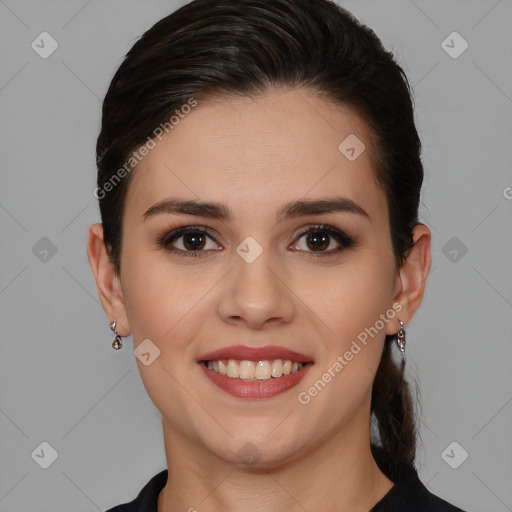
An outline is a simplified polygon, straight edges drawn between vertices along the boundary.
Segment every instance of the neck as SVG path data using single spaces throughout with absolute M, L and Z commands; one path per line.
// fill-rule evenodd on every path
M 168 470 L 168 481 L 159 498 L 158 512 L 196 511 L 211 512 L 222 510 L 229 512 L 265 510 L 271 512 L 297 512 L 323 510 L 336 510 L 342 512 L 368 512 L 389 490 L 394 484 L 379 469 L 371 453 L 368 415 L 368 429 L 360 429 L 361 421 L 353 421 L 353 431 L 344 431 L 332 436 L 317 446 L 311 447 L 300 456 L 284 464 L 270 468 L 258 469 L 237 465 L 216 456 L 171 428 L 163 421 Z

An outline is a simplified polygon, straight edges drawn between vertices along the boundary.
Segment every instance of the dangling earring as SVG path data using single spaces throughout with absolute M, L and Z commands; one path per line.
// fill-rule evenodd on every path
M 112 346 L 115 350 L 119 350 L 122 346 L 122 342 L 121 337 L 117 332 L 115 328 L 116 326 L 116 322 L 115 320 L 109 324 L 111 330 L 115 335 L 116 333 L 116 337 L 112 344 Z
M 396 342 L 401 353 L 403 358 L 405 358 L 405 347 L 406 343 L 404 326 L 404 322 L 402 320 L 398 320 L 401 326 L 397 334 L 397 337 Z
M 403 379 L 404 377 L 406 361 L 405 354 L 405 347 L 406 343 L 404 325 L 403 321 L 399 320 L 401 326 L 397 334 L 396 342 L 401 353 L 402 357 L 400 368 L 400 378 Z

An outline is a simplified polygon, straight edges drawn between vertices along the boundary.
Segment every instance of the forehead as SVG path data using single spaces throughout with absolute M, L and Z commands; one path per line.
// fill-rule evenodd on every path
M 282 203 L 306 196 L 310 198 L 323 197 L 327 194 L 346 196 L 361 204 L 373 216 L 379 216 L 386 204 L 384 193 L 376 183 L 374 173 L 374 148 L 369 130 L 365 123 L 348 108 L 316 97 L 304 90 L 271 92 L 253 99 L 228 97 L 200 102 L 186 115 L 182 116 L 169 133 L 155 140 L 155 145 L 134 170 L 127 197 L 127 210 L 137 210 L 140 216 L 148 207 L 170 195 L 233 204 L 233 211 L 242 210 L 254 213 L 254 207 L 270 209 Z

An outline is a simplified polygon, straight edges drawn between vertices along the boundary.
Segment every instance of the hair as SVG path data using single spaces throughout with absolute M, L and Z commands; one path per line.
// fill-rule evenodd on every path
M 103 102 L 101 131 L 97 140 L 96 155 L 98 189 L 110 190 L 98 197 L 106 247 L 117 274 L 121 271 L 122 222 L 126 194 L 133 172 L 113 186 L 106 186 L 140 145 L 155 138 L 155 128 L 165 123 L 192 98 L 199 101 L 223 97 L 250 97 L 267 94 L 278 88 L 305 88 L 334 103 L 347 107 L 366 123 L 372 138 L 375 180 L 386 194 L 395 266 L 399 269 L 413 244 L 412 228 L 418 223 L 418 211 L 423 174 L 421 145 L 415 125 L 410 85 L 403 70 L 373 31 L 357 20 L 355 16 L 329 0 L 194 0 L 160 20 L 140 37 L 129 51 L 114 76 Z M 415 464 L 417 434 L 413 399 L 403 371 L 392 360 L 391 348 L 395 335 L 386 335 L 382 357 L 373 383 L 371 405 L 372 418 L 378 426 L 379 446 L 371 444 L 373 456 L 382 471 L 394 482 L 403 464 Z

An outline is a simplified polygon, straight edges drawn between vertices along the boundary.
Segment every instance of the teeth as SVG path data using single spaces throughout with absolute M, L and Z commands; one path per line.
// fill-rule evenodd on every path
M 219 373 L 223 375 L 227 375 L 227 367 L 222 361 L 218 361 L 218 363 Z
M 255 378 L 259 380 L 267 380 L 271 378 L 271 375 L 272 367 L 269 361 L 265 360 L 258 362 L 255 371 Z M 246 362 L 249 363 L 250 365 L 250 362 Z
M 272 377 L 276 377 L 274 378 L 281 377 L 283 374 L 283 364 L 282 360 L 279 359 L 272 362 L 272 369 L 271 373 Z
M 234 360 L 230 360 L 228 361 L 227 370 L 227 375 L 228 377 L 237 378 L 239 377 L 239 365 Z
M 217 373 L 233 378 L 239 378 L 243 380 L 268 380 L 272 378 L 278 378 L 284 375 L 288 375 L 296 372 L 303 368 L 304 363 L 294 362 L 287 360 L 277 359 L 272 361 L 266 360 L 262 360 L 257 362 L 245 360 L 239 361 L 231 359 L 226 362 L 221 360 L 211 361 L 207 361 L 206 366 Z
M 261 372 L 258 372 L 257 368 L 256 368 L 254 363 L 250 361 L 241 361 L 239 364 L 239 369 L 237 377 L 245 380 L 257 378 L 261 378 L 259 376 Z

